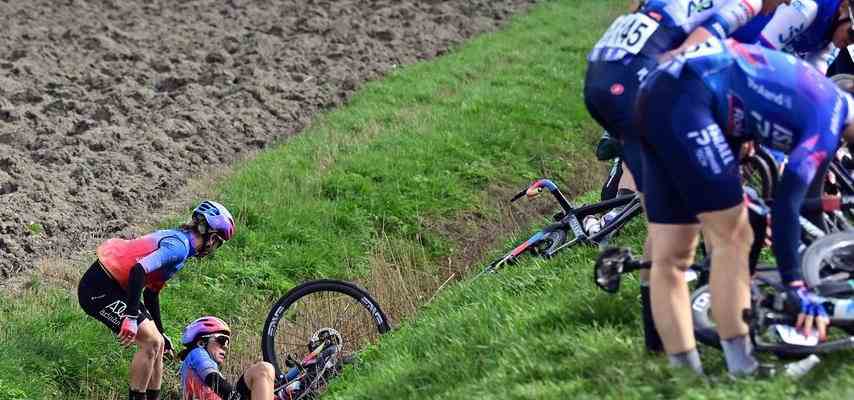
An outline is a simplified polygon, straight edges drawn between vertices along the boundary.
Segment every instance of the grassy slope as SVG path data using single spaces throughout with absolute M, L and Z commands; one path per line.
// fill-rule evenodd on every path
M 167 328 L 175 338 L 184 324 L 202 314 L 219 314 L 240 328 L 243 335 L 254 335 L 271 301 L 301 279 L 323 276 L 362 276 L 370 267 L 370 257 L 382 236 L 401 246 L 422 249 L 419 269 L 436 269 L 434 261 L 455 248 L 437 233 L 424 228 L 429 221 L 447 221 L 468 210 L 495 217 L 496 211 L 480 204 L 489 186 L 509 181 L 513 187 L 542 174 L 558 178 L 581 177 L 581 182 L 590 182 L 590 146 L 595 130 L 580 103 L 584 46 L 573 46 L 567 37 L 585 44 L 594 39 L 594 28 L 607 23 L 600 1 L 583 3 L 576 15 L 567 14 L 568 4 L 542 6 L 535 19 L 521 19 L 510 32 L 483 37 L 442 59 L 401 69 L 380 82 L 369 83 L 345 108 L 323 116 L 301 136 L 241 167 L 219 189 L 219 199 L 236 211 L 239 220 L 238 237 L 210 260 L 194 261 L 164 290 L 163 305 Z M 74 281 L 60 288 L 36 275 L 26 293 L 0 301 L 0 353 L 13 362 L 0 363 L 0 398 L 116 398 L 125 394 L 130 351 L 120 349 L 101 326 L 83 315 L 74 298 Z M 259 355 L 246 339 L 237 359 L 247 361 Z M 168 373 L 166 388 L 174 390 L 175 376 Z M 67 266 L 77 277 L 85 266 Z M 560 18 L 544 16 L 559 11 Z
M 590 276 L 595 251 L 591 249 L 574 249 L 548 262 L 535 260 L 488 277 L 462 283 L 445 292 L 418 315 L 365 354 L 363 365 L 334 384 L 332 397 L 337 399 L 520 398 L 721 398 L 854 398 L 854 366 L 850 365 L 851 352 L 824 357 L 823 365 L 800 383 L 781 378 L 771 381 L 742 381 L 734 384 L 722 377 L 724 370 L 720 352 L 703 347 L 703 357 L 712 379 L 702 380 L 667 369 L 662 358 L 643 355 L 638 316 L 637 283 L 629 281 L 618 296 L 609 296 L 595 289 Z M 507 34 L 521 36 L 553 35 L 562 38 L 562 43 L 545 54 L 545 61 L 562 56 L 558 49 L 573 46 L 584 48 L 592 45 L 588 35 L 565 33 L 567 28 L 573 32 L 601 31 L 603 16 L 613 12 L 604 2 L 564 2 L 543 7 Z M 643 228 L 636 223 L 621 241 L 638 249 Z M 578 97 L 571 96 L 565 99 L 569 107 L 577 107 Z
M 504 32 L 484 36 L 438 60 L 404 68 L 380 82 L 368 84 L 346 107 L 321 117 L 309 131 L 240 168 L 219 189 L 222 201 L 238 211 L 239 236 L 214 258 L 190 264 L 164 292 L 165 323 L 175 337 L 182 325 L 200 314 L 221 314 L 247 335 L 254 335 L 272 299 L 301 279 L 318 276 L 360 277 L 371 267 L 371 256 L 385 236 L 397 246 L 421 249 L 428 256 L 417 260 L 419 269 L 436 270 L 436 260 L 455 248 L 425 225 L 474 211 L 496 218 L 497 212 L 482 201 L 491 184 L 516 186 L 528 179 L 546 175 L 582 188 L 591 184 L 591 144 L 597 130 L 586 114 L 581 99 L 585 52 L 615 14 L 623 9 L 623 0 L 566 0 L 545 3 Z M 662 397 L 734 397 L 734 390 L 788 397 L 809 388 L 787 383 L 730 386 L 700 383 L 670 387 L 676 378 L 658 361 L 640 354 L 633 284 L 615 298 L 596 292 L 589 279 L 593 250 L 577 249 L 550 263 L 532 262 L 495 277 L 455 285 L 365 356 L 366 364 L 340 381 L 332 395 L 343 398 L 501 398 L 634 397 L 656 394 Z M 114 398 L 124 394 L 129 353 L 120 349 L 102 327 L 82 315 L 72 291 L 43 283 L 35 276 L 32 288 L 17 298 L 0 299 L 0 354 L 12 362 L 0 363 L 0 399 L 82 398 L 87 399 Z M 826 367 L 842 372 L 835 378 L 818 378 L 823 396 L 851 397 L 854 372 L 838 357 Z M 236 344 L 242 361 L 257 357 L 258 349 L 238 337 Z M 721 372 L 720 357 L 714 350 L 705 357 L 712 373 Z M 167 388 L 174 388 L 174 376 L 168 375 Z

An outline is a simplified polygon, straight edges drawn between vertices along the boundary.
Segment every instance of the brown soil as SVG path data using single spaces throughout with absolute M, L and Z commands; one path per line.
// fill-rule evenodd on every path
M 146 216 L 168 207 L 189 182 L 300 131 L 318 111 L 342 104 L 362 82 L 379 77 L 396 66 L 435 56 L 476 33 L 492 30 L 537 0 L 220 0 L 171 1 L 165 0 L 46 0 L 16 1 L 0 0 L 0 109 L 0 279 L 28 268 L 36 258 L 69 256 L 105 236 L 127 234 L 133 225 L 150 221 Z

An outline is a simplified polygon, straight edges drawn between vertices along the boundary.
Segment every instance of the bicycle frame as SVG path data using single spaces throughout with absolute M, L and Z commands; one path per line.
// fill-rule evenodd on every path
M 518 193 L 510 201 L 514 202 L 525 196 L 531 199 L 538 196 L 545 190 L 550 193 L 561 207 L 561 211 L 553 217 L 557 222 L 549 225 L 534 234 L 500 258 L 492 262 L 481 274 L 495 271 L 507 264 L 513 262 L 517 257 L 543 241 L 553 232 L 561 231 L 572 234 L 573 238 L 558 247 L 539 254 L 545 258 L 549 258 L 562 249 L 581 243 L 598 245 L 604 243 L 611 234 L 637 215 L 642 211 L 640 198 L 637 194 L 623 196 L 593 204 L 577 207 L 573 207 L 560 190 L 550 179 L 540 179 L 531 184 L 528 188 Z M 585 217 L 611 210 L 617 207 L 624 207 L 613 220 L 598 232 L 589 236 L 583 226 L 583 221 Z

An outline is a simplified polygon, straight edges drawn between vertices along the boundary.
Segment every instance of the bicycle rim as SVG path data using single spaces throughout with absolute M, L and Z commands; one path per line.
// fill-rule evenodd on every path
M 854 274 L 854 232 L 838 232 L 818 239 L 811 244 L 804 253 L 802 261 L 802 273 L 807 284 L 812 287 L 817 286 L 826 281 L 851 279 Z
M 333 280 L 318 280 L 304 283 L 291 290 L 274 305 L 267 317 L 262 335 L 262 352 L 264 360 L 274 365 L 278 376 L 285 374 L 289 368 L 285 365 L 286 356 L 291 354 L 295 360 L 302 360 L 309 351 L 309 341 L 320 332 L 329 332 L 330 329 L 340 336 L 341 344 L 338 354 L 339 359 L 352 355 L 361 348 L 377 341 L 380 335 L 390 330 L 389 322 L 377 302 L 363 289 L 352 283 Z M 321 376 L 310 391 L 316 393 L 322 392 L 326 385 L 326 376 Z

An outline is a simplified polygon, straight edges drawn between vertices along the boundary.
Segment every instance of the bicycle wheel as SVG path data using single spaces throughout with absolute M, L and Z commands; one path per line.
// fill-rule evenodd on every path
M 262 334 L 262 353 L 264 360 L 271 363 L 275 368 L 277 377 L 282 377 L 288 370 L 285 361 L 289 354 L 300 360 L 310 351 L 310 341 L 315 340 L 320 333 L 335 335 L 339 344 L 338 351 L 342 358 L 351 355 L 367 344 L 375 342 L 380 335 L 390 330 L 390 325 L 379 305 L 367 291 L 352 283 L 335 280 L 316 280 L 306 282 L 292 289 L 273 306 L 267 317 Z M 325 381 L 321 381 L 311 390 L 316 393 L 325 390 Z
M 746 158 L 742 161 L 741 168 L 742 178 L 743 184 L 757 190 L 760 197 L 765 200 L 770 199 L 773 195 L 773 191 L 775 182 L 775 175 L 772 168 L 763 158 L 754 154 Z
M 814 287 L 829 281 L 842 281 L 854 278 L 854 232 L 838 232 L 819 238 L 810 245 L 803 254 L 801 265 L 803 277 L 809 287 Z
M 547 258 L 552 256 L 566 241 L 567 233 L 562 224 L 558 223 L 548 226 L 517 246 L 511 251 L 489 263 L 480 274 L 491 273 L 495 273 L 507 266 L 515 264 L 520 256 L 529 252 L 533 255 Z
M 704 285 L 693 291 L 690 298 L 693 326 L 695 337 L 698 341 L 709 346 L 720 348 L 720 342 L 715 321 L 712 314 L 711 299 L 711 293 L 709 285 Z M 762 280 L 773 283 L 780 283 L 780 276 L 778 272 L 776 268 L 757 270 L 755 277 L 761 277 Z M 755 284 L 759 281 L 755 281 L 750 290 L 752 291 L 756 289 Z
M 561 229 L 552 231 L 545 232 L 542 240 L 539 242 L 533 245 L 535 253 L 546 258 L 551 257 L 556 252 L 558 248 L 566 242 L 567 232 Z

